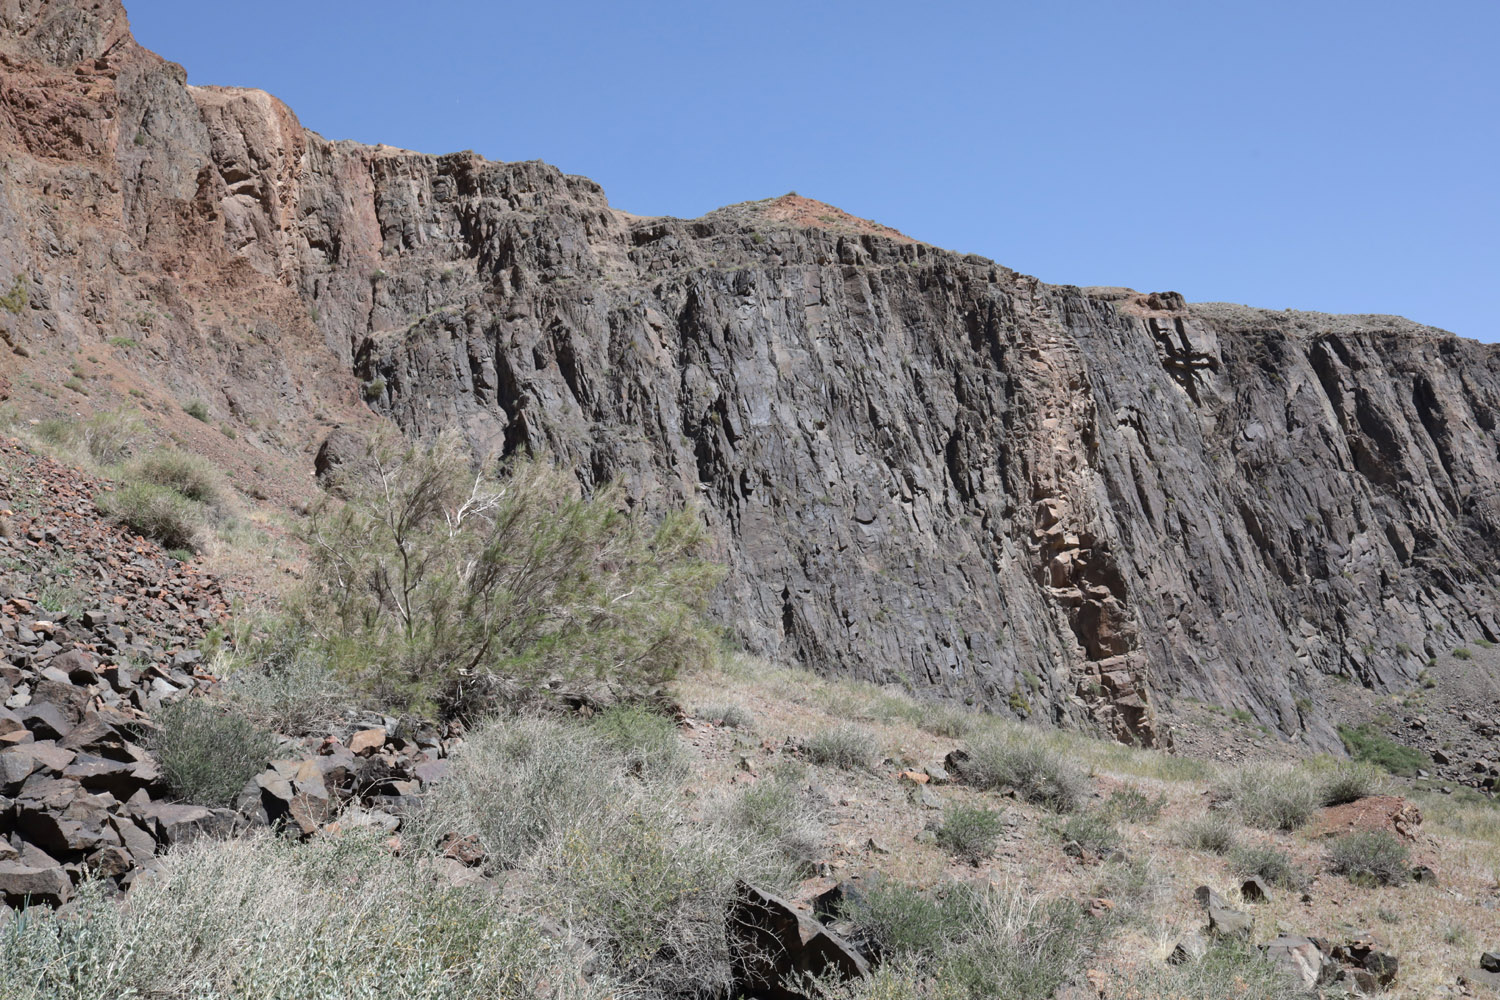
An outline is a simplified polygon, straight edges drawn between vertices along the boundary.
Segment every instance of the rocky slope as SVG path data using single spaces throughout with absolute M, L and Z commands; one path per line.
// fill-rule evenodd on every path
M 201 396 L 237 432 L 237 455 L 306 455 L 338 423 L 349 434 L 383 414 L 414 435 L 457 426 L 483 454 L 546 449 L 591 482 L 620 478 L 638 503 L 698 502 L 731 571 L 717 609 L 756 652 L 1149 741 L 1164 738 L 1155 716 L 1185 697 L 1248 713 L 1264 726 L 1326 746 L 1337 741 L 1319 693 L 1333 675 L 1385 692 L 1412 686 L 1429 659 L 1464 641 L 1499 639 L 1496 557 L 1500 555 L 1500 350 L 1392 317 L 1306 314 L 1185 303 L 1179 295 L 1050 286 L 978 257 L 948 253 L 802 198 L 746 203 L 691 221 L 637 218 L 612 208 L 596 183 L 545 166 L 329 141 L 302 128 L 291 111 L 262 91 L 187 86 L 181 69 L 136 46 L 115 0 L 4 0 L 0 15 L 0 284 L 14 292 L 0 318 L 10 391 L 24 408 L 48 406 L 70 360 L 107 353 L 116 385 L 156 398 Z

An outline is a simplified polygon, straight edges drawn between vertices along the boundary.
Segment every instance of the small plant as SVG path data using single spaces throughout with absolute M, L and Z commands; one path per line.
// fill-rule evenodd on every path
M 1219 796 L 1231 802 L 1244 823 L 1263 829 L 1290 831 L 1305 825 L 1311 818 L 1318 805 L 1318 790 L 1303 769 L 1284 765 L 1242 765 L 1222 775 L 1216 790 Z
M 385 392 L 386 384 L 383 378 L 377 378 L 363 384 L 362 391 L 363 396 L 366 401 L 372 402 L 379 400 Z
M 795 782 L 781 777 L 777 777 L 746 787 L 729 805 L 725 814 L 725 823 L 732 829 L 757 841 L 773 844 L 777 850 L 802 871 L 809 871 L 820 856 L 822 844 L 822 827 L 813 804 Z
M 699 707 L 695 713 L 700 717 L 727 728 L 738 729 L 752 729 L 754 725 L 754 717 L 747 709 L 737 704 L 729 704 L 718 706 L 709 706 Z
M 1327 858 L 1330 871 L 1347 877 L 1358 885 L 1402 885 L 1410 878 L 1409 849 L 1387 830 L 1352 832 L 1337 838 L 1329 846 Z
M 881 878 L 858 896 L 844 904 L 841 915 L 853 924 L 859 937 L 869 941 L 876 953 L 887 959 L 908 956 L 932 955 L 942 951 L 952 942 L 967 937 L 973 926 L 976 902 L 972 892 L 958 886 L 942 895 Z
M 870 767 L 878 749 L 874 735 L 867 730 L 857 726 L 846 724 L 814 735 L 804 743 L 804 750 L 808 758 L 818 764 L 829 765 L 847 770 L 866 769 Z
M 276 754 L 277 744 L 274 737 L 258 728 L 245 717 L 196 698 L 186 698 L 162 708 L 156 715 L 157 728 L 147 742 L 160 763 L 163 779 L 177 798 L 191 803 L 215 807 L 227 806 L 242 788 Z
M 13 314 L 19 314 L 29 305 L 29 294 L 25 276 L 18 274 L 14 279 L 9 291 L 0 296 L 0 307 Z
M 1473 643 L 1481 648 L 1487 649 L 1494 648 L 1496 644 L 1493 642 L 1485 638 L 1476 638 Z
M 1247 709 L 1241 708 L 1237 708 L 1230 712 L 1230 717 L 1235 721 L 1244 724 L 1251 724 L 1254 720 L 1254 716 Z
M 200 400 L 193 400 L 183 405 L 184 412 L 196 419 L 203 422 L 208 422 L 210 418 L 210 413 L 207 404 Z
M 136 480 L 169 489 L 189 500 L 210 506 L 218 506 L 224 499 L 224 485 L 217 471 L 205 458 L 172 449 L 164 449 L 149 453 L 134 463 L 128 473 Z
M 88 395 L 87 390 L 81 380 L 76 376 L 68 379 L 63 383 L 63 387 L 83 395 Z
M 121 336 L 110 337 L 108 343 L 112 346 L 122 349 L 129 349 L 137 346 L 137 341 L 129 337 Z
M 1338 732 L 1352 758 L 1376 765 L 1394 774 L 1412 777 L 1418 769 L 1429 765 L 1430 759 L 1426 753 L 1397 743 L 1384 733 L 1373 723 L 1364 723 L 1357 726 L 1338 726 Z
M 1231 867 L 1242 877 L 1258 877 L 1267 883 L 1289 889 L 1301 888 L 1305 880 L 1286 853 L 1276 847 L 1255 845 L 1233 848 L 1230 853 Z
M 1465 661 L 1470 660 L 1473 655 L 1472 651 L 1466 647 L 1459 646 L 1453 649 L 1452 654 L 1455 658 Z
M 174 490 L 152 484 L 138 482 L 127 484 L 114 492 L 99 495 L 94 502 L 104 511 L 133 532 L 156 541 L 170 549 L 192 550 L 196 547 L 203 522 L 202 506 L 184 497 Z
M 960 775 L 968 783 L 984 791 L 1010 786 L 1026 801 L 1044 806 L 1058 812 L 1070 812 L 1078 808 L 1086 795 L 1087 785 L 1084 775 L 1058 752 L 1038 742 L 1026 739 L 987 736 L 971 743 L 967 758 L 959 766 Z
M 1096 856 L 1102 856 L 1116 849 L 1120 842 L 1120 833 L 1107 817 L 1096 813 L 1079 813 L 1069 817 L 1056 828 L 1057 835 L 1064 843 L 1075 842 L 1085 851 Z
M 687 772 L 687 760 L 680 743 L 675 724 L 639 704 L 612 706 L 595 718 L 590 727 L 602 740 L 604 744 L 620 755 L 628 771 L 645 778 L 678 779 Z
M 1152 798 L 1133 786 L 1113 790 L 1102 806 L 1102 811 L 1116 821 L 1131 823 L 1150 823 L 1156 820 L 1167 803 L 1164 794 Z
M 1382 787 L 1382 770 L 1367 761 L 1355 760 L 1336 763 L 1322 778 L 1320 788 L 1322 805 L 1329 806 L 1350 803 L 1379 793 Z
M 1236 845 L 1236 825 L 1230 816 L 1221 811 L 1209 813 L 1188 824 L 1183 830 L 1183 840 L 1186 847 L 1221 855 L 1228 854 Z
M 942 826 L 937 830 L 937 843 L 961 860 L 976 865 L 993 855 L 1003 828 L 1000 813 L 984 808 L 954 804 L 945 810 Z

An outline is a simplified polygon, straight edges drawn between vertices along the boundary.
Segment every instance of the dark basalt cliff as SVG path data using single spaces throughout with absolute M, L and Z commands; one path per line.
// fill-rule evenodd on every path
M 1263 725 L 1325 746 L 1336 740 L 1317 693 L 1331 674 L 1389 691 L 1413 685 L 1428 656 L 1467 638 L 1498 640 L 1500 350 L 1389 316 L 1331 316 L 1185 303 L 1178 295 L 1048 285 L 980 258 L 945 252 L 841 215 L 804 227 L 783 200 L 734 206 L 693 221 L 636 218 L 612 209 L 598 185 L 539 163 L 510 164 L 329 141 L 303 129 L 287 108 L 261 91 L 187 87 L 180 70 L 134 45 L 117 4 L 0 1 L 0 281 L 27 276 L 29 306 L 0 316 L 7 341 L 29 355 L 50 344 L 62 354 L 124 336 L 151 343 L 150 377 L 261 422 L 263 447 L 296 449 L 316 408 L 365 401 L 414 435 L 456 426 L 484 454 L 545 449 L 589 482 L 619 478 L 647 506 L 697 502 L 731 571 L 716 610 L 756 652 L 1140 738 L 1161 738 L 1152 710 L 1184 696 L 1252 713 Z

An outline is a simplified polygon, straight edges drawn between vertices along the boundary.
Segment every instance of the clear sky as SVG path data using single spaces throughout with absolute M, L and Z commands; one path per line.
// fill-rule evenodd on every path
M 188 68 L 190 83 L 263 87 L 288 103 L 306 126 L 327 135 L 439 153 L 470 148 L 497 160 L 541 159 L 600 181 L 615 206 L 638 214 L 695 217 L 719 205 L 798 191 L 943 247 L 982 254 L 1052 282 L 1182 291 L 1189 299 L 1342 312 L 1394 312 L 1477 339 L 1500 341 L 1500 1 L 1329 0 L 1212 2 L 843 2 L 476 2 L 472 0 L 259 0 L 251 4 L 126 0 L 140 42 Z

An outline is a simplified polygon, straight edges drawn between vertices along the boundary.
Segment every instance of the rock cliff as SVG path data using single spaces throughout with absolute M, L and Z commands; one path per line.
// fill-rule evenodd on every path
M 0 0 L 0 284 L 25 291 L 19 307 L 0 314 L 10 381 L 44 383 L 48 361 L 113 344 L 124 360 L 122 380 L 200 396 L 244 429 L 243 447 L 306 453 L 338 421 L 358 428 L 375 411 L 417 436 L 456 426 L 482 454 L 545 450 L 576 469 L 585 485 L 617 478 L 646 506 L 697 502 L 731 571 L 716 609 L 754 651 L 1148 742 L 1165 737 L 1155 715 L 1183 697 L 1249 713 L 1266 727 L 1325 746 L 1337 741 L 1318 694 L 1333 676 L 1387 692 L 1414 685 L 1428 658 L 1464 640 L 1500 640 L 1496 594 L 1500 576 L 1500 350 L 1394 317 L 1324 315 L 1185 303 L 1180 295 L 1048 285 L 979 257 L 949 253 L 796 196 L 723 208 L 698 220 L 638 218 L 612 208 L 598 185 L 539 163 L 505 163 L 324 140 L 263 91 L 187 86 L 184 72 L 136 45 L 114 0 Z

